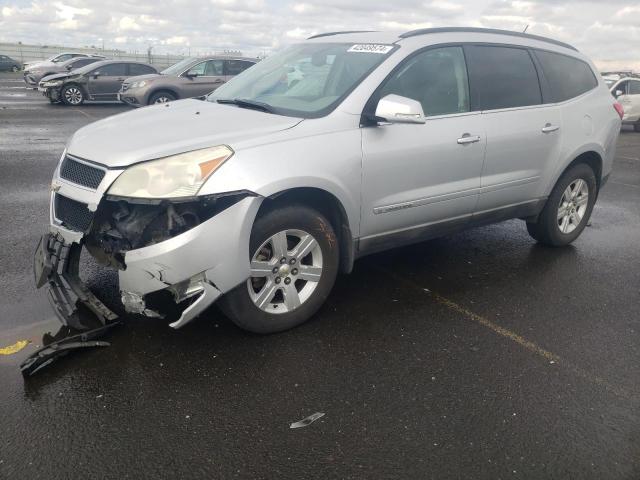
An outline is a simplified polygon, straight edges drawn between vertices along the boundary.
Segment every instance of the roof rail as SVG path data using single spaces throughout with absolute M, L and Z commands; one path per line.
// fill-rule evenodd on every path
M 556 40 L 536 35 L 506 30 L 471 27 L 443 27 L 441 28 L 427 28 L 410 31 L 399 35 L 400 38 L 407 38 L 420 35 L 436 33 L 464 32 L 477 33 L 488 33 L 506 35 L 531 39 L 553 44 L 578 51 L 576 48 L 566 43 Z
M 308 37 L 307 40 L 312 39 L 330 36 L 338 35 L 342 34 L 361 33 L 371 33 L 376 31 L 370 30 L 352 30 L 350 31 L 344 31 L 330 32 L 318 34 Z

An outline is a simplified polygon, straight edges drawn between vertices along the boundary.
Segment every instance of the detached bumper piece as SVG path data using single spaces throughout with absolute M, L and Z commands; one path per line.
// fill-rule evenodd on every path
M 83 284 L 78 275 L 80 255 L 82 246 L 76 243 L 66 244 L 62 238 L 49 233 L 42 237 L 36 251 L 34 259 L 34 271 L 36 287 L 40 288 L 46 285 L 48 289 L 48 298 L 57 316 L 63 324 L 80 331 L 88 330 L 95 325 L 95 320 L 81 311 L 82 306 L 92 312 L 102 326 L 117 320 L 118 316 L 107 307 Z
M 21 371 L 24 376 L 29 376 L 33 375 L 59 358 L 66 355 L 72 351 L 82 349 L 94 347 L 103 347 L 110 346 L 109 342 L 95 340 L 102 336 L 115 326 L 120 324 L 120 322 L 112 322 L 101 327 L 53 341 L 35 352 L 22 362 L 20 366 Z

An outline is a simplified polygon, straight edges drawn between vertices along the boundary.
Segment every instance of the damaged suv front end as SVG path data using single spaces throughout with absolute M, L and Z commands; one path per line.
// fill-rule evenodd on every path
M 36 275 L 38 286 L 48 284 L 51 303 L 62 322 L 78 329 L 86 327 L 78 317 L 78 300 L 92 311 L 104 324 L 117 317 L 83 285 L 78 276 L 80 251 L 84 246 L 98 263 L 118 270 L 121 298 L 126 312 L 155 317 L 164 317 L 152 307 L 168 297 L 179 306 L 180 315 L 169 325 L 179 328 L 194 318 L 216 300 L 224 290 L 233 287 L 245 279 L 249 272 L 242 269 L 248 254 L 248 242 L 240 242 L 239 238 L 248 238 L 252 220 L 260 204 L 260 198 L 251 192 L 243 191 L 198 195 L 202 185 L 234 153 L 228 146 L 220 145 L 138 163 L 127 168 L 109 167 L 73 155 L 65 151 L 54 174 L 50 206 L 50 232 L 41 240 L 36 257 Z

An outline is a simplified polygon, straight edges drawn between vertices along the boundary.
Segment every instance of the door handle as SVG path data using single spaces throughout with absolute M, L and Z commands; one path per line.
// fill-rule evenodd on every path
M 545 133 L 549 133 L 557 131 L 560 127 L 556 125 L 553 125 L 549 123 L 548 123 L 542 128 L 542 132 Z
M 458 138 L 457 143 L 461 145 L 469 144 L 479 142 L 481 138 L 480 136 L 476 135 L 472 135 L 468 133 L 464 133 L 461 138 Z

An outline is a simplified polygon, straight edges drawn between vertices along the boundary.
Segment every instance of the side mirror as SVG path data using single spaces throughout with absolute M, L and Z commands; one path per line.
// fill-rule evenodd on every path
M 617 98 L 623 95 L 624 95 L 624 91 L 617 89 L 619 90 L 616 90 L 614 94 L 615 98 Z
M 183 75 L 186 77 L 190 79 L 192 79 L 198 77 L 199 74 L 196 72 L 188 71 Z
M 93 76 L 94 79 L 98 78 L 101 74 L 98 70 L 97 72 L 93 72 L 92 76 Z
M 72 70 L 72 66 L 70 65 L 68 65 L 64 68 L 66 68 L 66 70 L 70 71 Z
M 424 124 L 426 122 L 421 103 L 412 99 L 393 94 L 390 94 L 379 100 L 375 113 L 376 120 L 384 122 L 393 123 Z

